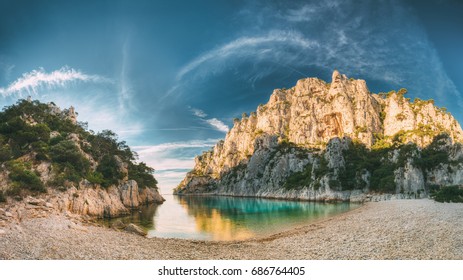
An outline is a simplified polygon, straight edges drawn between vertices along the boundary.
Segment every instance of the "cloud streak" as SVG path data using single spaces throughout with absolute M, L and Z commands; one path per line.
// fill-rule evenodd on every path
M 216 130 L 226 133 L 229 131 L 229 127 L 221 121 L 216 118 L 214 118 L 206 119 L 206 118 L 208 115 L 203 111 L 199 109 L 194 108 L 190 108 L 190 110 L 194 116 L 198 117 L 200 120 L 208 124 Z
M 52 88 L 63 87 L 72 82 L 109 82 L 108 79 L 95 75 L 89 75 L 68 67 L 64 67 L 49 73 L 48 73 L 42 68 L 23 74 L 21 78 L 18 79 L 5 88 L 0 88 L 0 95 L 9 96 L 16 94 L 20 95 L 23 93 L 31 94 L 32 93 L 36 94 L 40 89 L 47 88 Z
M 2 56 L 0 56 L 0 71 L 3 75 L 3 77 L 0 76 L 0 82 L 3 82 L 4 79 L 5 81 L 9 79 L 13 70 L 15 67 L 15 65 L 6 63 L 2 61 Z
M 264 55 L 273 51 L 267 47 L 277 44 L 289 45 L 303 49 L 309 49 L 317 46 L 319 44 L 308 39 L 298 32 L 274 30 L 265 35 L 259 36 L 247 36 L 239 38 L 201 55 L 180 69 L 177 75 L 177 80 L 181 80 L 184 76 L 209 61 L 220 59 L 225 59 L 238 56 L 247 56 L 251 53 L 254 53 L 258 55 Z
M 219 131 L 227 133 L 229 131 L 229 127 L 226 125 L 221 121 L 216 118 L 211 118 L 213 119 L 209 119 L 205 120 L 207 123 Z
M 192 113 L 196 116 L 202 118 L 208 117 L 206 116 L 208 115 L 204 113 L 204 111 L 198 109 L 192 108 L 191 109 Z
M 324 1 L 318 1 L 314 3 L 310 4 L 306 4 L 301 6 L 294 9 L 288 9 L 282 13 L 275 13 L 275 16 L 290 22 L 307 22 L 320 19 L 323 17 L 323 13 L 328 9 L 332 10 L 337 8 L 341 5 L 340 1 L 336 0 L 326 0 Z
M 188 141 L 172 142 L 164 143 L 156 145 L 142 146 L 134 146 L 133 148 L 140 156 L 142 155 L 160 152 L 169 152 L 173 150 L 181 149 L 186 148 L 208 148 L 213 146 L 221 139 L 207 139 L 205 140 L 194 140 Z
M 129 59 L 129 55 L 130 43 L 129 38 L 126 38 L 123 43 L 122 48 L 122 57 L 120 74 L 119 81 L 119 90 L 118 95 L 119 111 L 124 115 L 130 111 L 134 109 L 133 102 L 132 103 L 133 95 L 133 88 L 130 81 L 128 77 L 129 73 L 129 65 L 130 67 Z

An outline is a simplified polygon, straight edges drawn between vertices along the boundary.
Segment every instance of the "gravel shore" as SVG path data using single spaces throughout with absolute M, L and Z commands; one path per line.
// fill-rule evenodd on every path
M 19 225 L 13 224 L 0 228 L 0 259 L 459 259 L 463 259 L 463 204 L 445 203 L 438 203 L 431 200 L 402 200 L 371 202 L 355 210 L 302 227 L 264 238 L 238 242 L 213 242 L 155 238 L 149 239 L 137 235 L 97 226 L 81 224 L 63 216 L 53 214 L 47 217 L 23 220 Z

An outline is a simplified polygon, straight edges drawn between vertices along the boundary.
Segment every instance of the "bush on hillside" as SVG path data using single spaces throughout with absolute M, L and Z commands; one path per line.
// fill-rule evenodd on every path
M 458 186 L 445 186 L 447 187 L 442 187 L 431 195 L 431 196 L 435 201 L 442 202 L 456 202 L 463 203 L 463 189 L 462 189 Z

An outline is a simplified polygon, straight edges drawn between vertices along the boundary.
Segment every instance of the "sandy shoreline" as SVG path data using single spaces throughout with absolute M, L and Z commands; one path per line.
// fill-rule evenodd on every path
M 360 208 L 303 227 L 278 234 L 267 238 L 236 242 L 218 242 L 152 238 L 150 239 L 136 235 L 96 226 L 79 224 L 61 215 L 52 215 L 42 218 L 29 219 L 6 228 L 1 228 L 0 239 L 0 259 L 463 259 L 463 204 L 445 203 L 438 203 L 431 200 L 400 200 L 371 202 Z

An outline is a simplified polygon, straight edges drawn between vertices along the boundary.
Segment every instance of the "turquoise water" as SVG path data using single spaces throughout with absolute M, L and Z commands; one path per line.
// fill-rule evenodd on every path
M 166 200 L 163 205 L 153 205 L 145 207 L 127 217 L 119 218 L 126 223 L 135 223 L 145 228 L 148 232 L 148 237 L 174 238 L 223 241 L 228 240 L 241 240 L 256 237 L 263 237 L 304 225 L 319 219 L 335 215 L 352 209 L 360 205 L 346 203 L 328 204 L 311 202 L 229 197 L 207 196 L 185 196 L 163 195 Z

